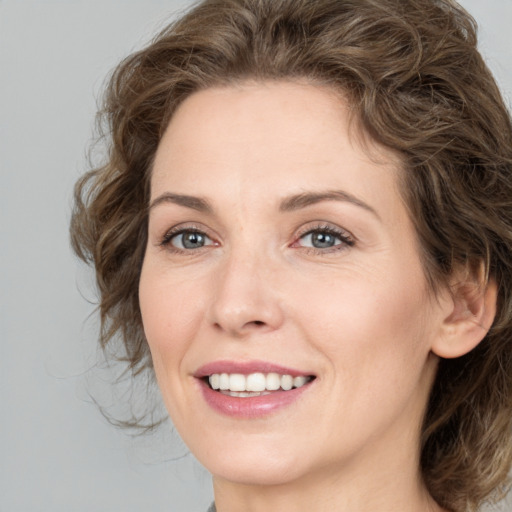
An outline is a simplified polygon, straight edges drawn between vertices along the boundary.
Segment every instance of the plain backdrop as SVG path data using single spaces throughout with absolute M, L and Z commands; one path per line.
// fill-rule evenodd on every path
M 141 512 L 202 512 L 213 498 L 209 478 L 166 427 L 161 434 L 134 440 L 107 423 L 89 397 L 92 373 L 96 384 L 103 379 L 95 370 L 97 319 L 88 317 L 93 310 L 92 276 L 72 256 L 67 239 L 72 187 L 77 177 L 87 169 L 86 151 L 91 139 L 96 103 L 105 75 L 123 56 L 140 47 L 179 10 L 192 3 L 184 0 L 0 0 L 0 411 L 0 512 Z M 480 26 L 481 48 L 510 103 L 512 93 L 512 0 L 463 0 L 463 5 L 475 16 Z

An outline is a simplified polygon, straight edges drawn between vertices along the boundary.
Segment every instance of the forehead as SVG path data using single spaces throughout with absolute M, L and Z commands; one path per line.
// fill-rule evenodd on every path
M 226 194 L 239 193 L 243 190 L 256 192 L 260 183 L 265 183 L 267 195 L 271 195 L 271 190 L 281 194 L 299 192 L 304 188 L 349 188 L 349 192 L 372 196 L 374 191 L 388 189 L 393 192 L 400 163 L 396 155 L 374 143 L 364 145 L 356 122 L 352 122 L 350 106 L 341 96 L 330 89 L 309 84 L 286 82 L 267 82 L 208 89 L 195 93 L 182 103 L 173 116 L 157 150 L 152 177 L 152 197 L 169 189 L 175 192 L 207 195 L 216 192 L 219 187 Z

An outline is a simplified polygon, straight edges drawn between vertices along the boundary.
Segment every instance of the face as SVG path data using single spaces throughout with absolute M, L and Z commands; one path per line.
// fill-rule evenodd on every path
M 158 148 L 152 176 L 148 242 L 140 280 L 140 302 L 145 332 L 152 354 L 156 376 L 173 423 L 196 457 L 218 478 L 242 483 L 275 484 L 353 471 L 418 464 L 417 449 L 421 420 L 436 366 L 430 350 L 441 318 L 425 282 L 414 231 L 398 190 L 399 161 L 390 151 L 374 146 L 369 153 L 361 148 L 348 121 L 348 106 L 331 91 L 311 85 L 284 82 L 252 84 L 201 91 L 188 98 L 175 113 Z

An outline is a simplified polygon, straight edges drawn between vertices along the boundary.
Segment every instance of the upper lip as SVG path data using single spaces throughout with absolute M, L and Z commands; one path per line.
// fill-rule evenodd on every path
M 236 373 L 246 375 L 253 373 L 277 373 L 283 375 L 290 375 L 294 377 L 301 376 L 310 376 L 314 375 L 310 372 L 288 367 L 282 365 L 269 362 L 256 360 L 250 361 L 219 360 L 208 363 L 202 366 L 194 372 L 194 377 L 199 378 L 203 378 L 214 374 L 227 373 L 231 374 Z

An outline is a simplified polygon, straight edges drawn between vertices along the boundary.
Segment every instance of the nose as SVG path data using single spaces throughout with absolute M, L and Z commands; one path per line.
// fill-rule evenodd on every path
M 281 300 L 278 296 L 278 273 L 267 260 L 260 255 L 237 254 L 226 259 L 213 277 L 214 283 L 214 290 L 210 307 L 209 319 L 215 328 L 237 338 L 242 338 L 252 333 L 260 333 L 271 332 L 277 329 L 282 325 L 284 317 Z

